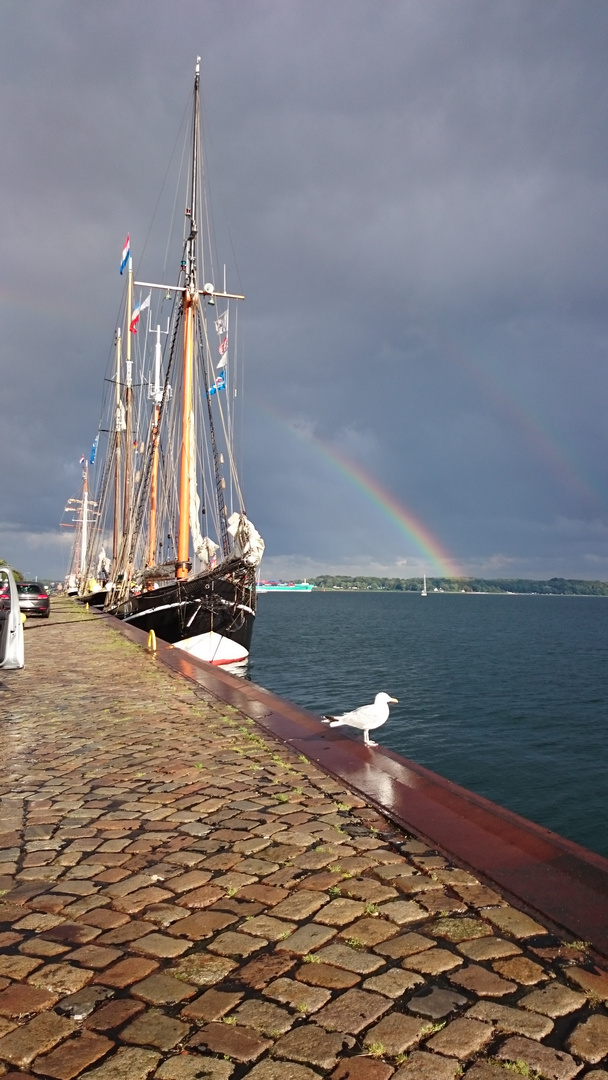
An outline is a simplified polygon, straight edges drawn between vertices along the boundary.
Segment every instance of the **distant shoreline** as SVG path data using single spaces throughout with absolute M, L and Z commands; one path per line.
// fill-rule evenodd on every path
M 543 597 L 556 598 L 581 597 L 601 599 L 608 599 L 608 592 L 600 593 L 570 592 L 566 593 L 538 592 L 511 592 L 503 590 L 454 590 L 434 589 L 428 592 L 428 596 L 489 596 L 522 597 Z M 377 590 L 355 587 L 315 587 L 311 592 L 317 592 L 350 593 L 355 592 L 363 594 L 374 593 L 420 595 L 420 590 L 376 589 Z
M 581 596 L 608 597 L 608 583 L 596 580 L 553 578 L 545 580 L 522 579 L 436 578 L 426 577 L 427 595 L 494 595 Z M 370 577 L 364 576 L 349 577 L 342 575 L 323 575 L 309 580 L 315 587 L 315 591 L 356 592 L 400 592 L 420 594 L 423 588 L 423 577 L 406 579 Z

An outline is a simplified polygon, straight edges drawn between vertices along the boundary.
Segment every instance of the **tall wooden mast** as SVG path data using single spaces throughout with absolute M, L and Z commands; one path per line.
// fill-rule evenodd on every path
M 150 503 L 147 566 L 155 566 L 156 560 L 157 506 L 158 500 L 159 431 L 160 407 L 163 396 L 163 390 L 161 384 L 161 327 L 157 324 L 156 333 L 154 374 L 154 381 L 152 389 L 154 404 L 154 416 L 152 432 L 152 464 L 150 484 Z
M 116 358 L 116 371 L 115 375 L 116 385 L 115 412 L 115 450 L 114 473 L 114 503 L 113 526 L 112 566 L 112 574 L 115 581 L 116 576 L 118 555 L 121 533 L 121 447 L 123 423 L 122 416 L 122 407 L 120 387 L 121 383 L 121 331 L 119 327 L 116 332 L 115 350 Z
M 125 393 L 125 445 L 124 468 L 123 519 L 123 533 L 126 538 L 130 531 L 132 492 L 133 440 L 133 404 L 132 355 L 132 338 L 131 331 L 133 280 L 132 258 L 129 253 L 128 260 L 127 306 L 126 330 L 127 328 L 126 355 Z
M 200 57 L 197 57 L 194 87 L 192 131 L 192 161 L 189 181 L 188 204 L 186 210 L 187 235 L 180 273 L 180 283 L 175 285 L 146 281 L 135 281 L 135 285 L 145 288 L 162 290 L 166 296 L 173 292 L 181 295 L 181 320 L 183 327 L 180 464 L 177 545 L 175 575 L 178 580 L 186 579 L 191 568 L 190 551 L 190 471 L 195 449 L 194 400 L 195 371 L 194 366 L 196 330 L 198 318 L 198 306 L 206 296 L 208 304 L 214 305 L 216 298 L 243 300 L 243 295 L 216 290 L 210 282 L 199 289 L 197 255 L 200 158 Z M 160 365 L 157 367 L 155 402 L 149 496 L 149 528 L 147 544 L 147 562 L 150 567 L 156 563 L 155 547 L 158 515 L 159 438 L 166 391 L 160 388 Z M 214 458 L 218 488 L 220 484 L 218 454 L 214 449 Z M 132 452 L 132 434 L 130 445 L 128 431 L 126 455 Z M 221 528 L 224 536 L 226 528 L 224 512 Z M 127 385 L 129 383 L 131 366 L 128 361 Z M 227 540 L 222 553 L 227 554 Z M 125 460 L 125 478 L 127 474 L 127 464 Z M 220 502 L 224 498 L 220 491 Z
M 176 579 L 186 579 L 192 566 L 189 557 L 190 527 L 189 517 L 190 503 L 190 472 L 191 442 L 193 435 L 192 415 L 193 411 L 192 391 L 193 383 L 194 329 L 195 312 L 199 297 L 197 279 L 196 249 L 198 193 L 199 125 L 199 100 L 200 58 L 197 58 L 194 89 L 192 137 L 192 160 L 190 190 L 190 205 L 188 209 L 190 229 L 186 243 L 185 260 L 185 289 L 183 293 L 183 355 L 182 378 L 182 433 L 180 467 L 178 544 L 176 566 Z
M 81 544 L 80 561 L 81 590 L 85 590 L 86 586 L 85 576 L 87 565 L 88 529 L 88 519 L 89 515 L 88 498 L 88 462 L 84 461 L 83 480 L 82 519 Z

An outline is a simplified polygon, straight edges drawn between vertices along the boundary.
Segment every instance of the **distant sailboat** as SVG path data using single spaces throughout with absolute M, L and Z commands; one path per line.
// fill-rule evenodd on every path
M 65 588 L 68 596 L 77 596 L 86 592 L 87 549 L 89 536 L 98 516 L 97 511 L 97 502 L 91 500 L 89 493 L 88 473 L 89 461 L 81 456 L 80 463 L 82 470 L 82 485 L 80 496 L 68 499 L 68 503 L 64 510 L 64 516 L 60 523 L 60 527 L 71 528 L 75 530 L 68 572 L 65 581 Z
M 423 575 L 423 586 L 422 590 L 421 595 L 426 597 L 427 595 L 427 590 L 426 575 Z

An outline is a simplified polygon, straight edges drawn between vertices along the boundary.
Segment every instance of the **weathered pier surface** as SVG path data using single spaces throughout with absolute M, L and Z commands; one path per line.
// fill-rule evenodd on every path
M 345 783 L 309 759 L 324 754 L 312 730 L 304 754 L 269 733 L 277 711 L 262 707 L 255 687 L 232 688 L 231 679 L 211 673 L 193 682 L 144 651 L 111 624 L 67 603 L 54 603 L 51 620 L 26 626 L 26 669 L 0 674 L 2 773 L 0 777 L 0 1076 L 100 1080 L 242 1080 L 390 1080 L 503 1080 L 515 1074 L 557 1080 L 581 1077 L 608 1078 L 608 974 L 587 943 L 554 934 L 555 920 L 533 917 L 469 871 L 441 854 L 418 835 L 403 832 Z

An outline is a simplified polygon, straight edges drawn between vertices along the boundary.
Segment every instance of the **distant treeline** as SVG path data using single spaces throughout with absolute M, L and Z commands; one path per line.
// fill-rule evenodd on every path
M 508 579 L 454 578 L 427 577 L 427 591 L 482 593 L 505 593 L 559 595 L 585 595 L 608 596 L 608 583 L 599 581 L 557 578 L 546 580 Z M 370 591 L 390 591 L 421 592 L 423 585 L 423 578 L 389 578 L 358 576 L 354 577 L 340 575 L 325 575 L 309 579 L 318 589 L 330 589 Z

